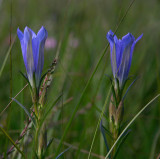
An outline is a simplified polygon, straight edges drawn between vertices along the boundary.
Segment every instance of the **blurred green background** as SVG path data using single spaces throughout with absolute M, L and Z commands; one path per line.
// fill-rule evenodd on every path
M 16 35 L 16 31 L 18 27 L 23 31 L 26 25 L 37 33 L 42 24 L 48 32 L 48 38 L 55 42 L 51 46 L 46 44 L 45 53 L 45 61 L 43 74 L 45 73 L 51 64 L 55 56 L 57 51 L 59 51 L 59 61 L 54 76 L 53 83 L 49 89 L 47 103 L 52 103 L 62 92 L 63 96 L 57 106 L 59 109 L 50 113 L 50 115 L 47 119 L 48 140 L 53 137 L 56 138 L 49 149 L 48 158 L 53 158 L 52 156 L 55 152 L 61 137 L 75 107 L 78 102 L 83 90 L 93 71 L 105 47 L 108 43 L 106 39 L 106 34 L 110 29 L 114 31 L 117 25 L 125 13 L 131 1 L 125 0 L 80 0 L 33 0 L 18 0 L 8 1 L 0 0 L 0 69 L 4 60 L 10 44 L 10 25 L 12 34 L 12 41 Z M 130 74 L 136 77 L 140 76 L 128 93 L 125 102 L 125 108 L 124 123 L 130 121 L 141 108 L 160 92 L 160 65 L 159 61 L 160 57 L 160 0 L 136 0 L 124 20 L 120 26 L 116 35 L 120 38 L 130 31 L 136 38 L 143 33 L 142 39 L 137 44 L 133 56 Z M 104 102 L 109 90 L 110 82 L 106 75 L 112 76 L 111 64 L 110 63 L 109 49 L 104 57 L 84 97 L 74 120 L 65 139 L 65 142 L 74 146 L 65 153 L 64 158 L 70 159 L 74 158 L 79 159 L 84 159 L 88 157 L 87 151 L 89 151 L 100 113 L 97 108 L 102 109 Z M 121 148 L 117 158 L 143 159 L 150 158 L 148 159 L 156 158 L 160 153 L 160 104 L 157 100 L 141 115 L 130 128 L 132 130 L 124 144 Z M 0 115 L 0 124 L 9 134 L 15 141 L 23 129 L 27 117 L 23 110 L 14 102 Z M 26 82 L 18 71 L 25 72 L 19 39 L 17 37 L 12 48 L 12 98 L 26 85 Z M 0 78 L 0 112 L 2 112 L 10 101 L 10 62 L 9 57 Z M 107 152 L 99 129 L 95 141 L 92 152 L 98 156 L 92 154 L 91 158 L 103 158 Z M 32 104 L 29 89 L 25 88 L 16 99 L 18 100 L 29 109 Z M 12 145 L 0 131 L 0 155 Z M 30 154 L 30 143 L 24 146 L 24 152 Z M 104 117 L 103 122 L 106 127 L 108 126 Z M 62 151 L 69 146 L 64 145 L 61 149 Z M 68 103 L 63 105 L 69 99 Z M 105 114 L 108 115 L 108 109 Z

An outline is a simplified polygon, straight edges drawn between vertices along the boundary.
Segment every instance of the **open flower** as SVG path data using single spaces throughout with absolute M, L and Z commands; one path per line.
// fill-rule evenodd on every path
M 38 31 L 37 36 L 30 28 L 26 27 L 25 26 L 24 33 L 22 33 L 19 29 L 18 27 L 17 32 L 17 34 L 21 44 L 21 46 L 23 58 L 27 73 L 27 77 L 32 88 L 39 88 L 39 87 L 41 76 L 42 71 L 44 63 L 44 48 L 45 42 L 47 38 L 47 33 L 46 29 L 42 26 L 40 30 Z
M 112 70 L 114 78 L 118 80 L 120 88 L 122 88 L 124 84 L 128 77 L 129 72 L 131 64 L 133 52 L 135 45 L 141 38 L 143 35 L 143 34 L 141 35 L 135 40 L 134 36 L 130 33 L 129 33 L 121 38 L 123 39 L 118 39 L 116 35 L 110 30 L 107 34 L 107 38 L 110 44 L 110 50 L 111 62 Z

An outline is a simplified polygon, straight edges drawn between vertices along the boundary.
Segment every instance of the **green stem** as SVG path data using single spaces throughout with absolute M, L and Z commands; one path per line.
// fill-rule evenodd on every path
M 39 134 L 38 136 L 39 132 L 39 119 L 40 117 L 38 111 L 38 104 L 37 100 L 38 102 L 37 98 L 38 99 L 36 95 L 37 94 L 33 94 L 33 98 L 32 98 L 34 105 L 34 110 L 36 122 L 35 138 L 34 147 L 36 153 L 38 154 L 38 143 L 39 145 L 38 140 L 38 138 Z
M 41 120 L 42 110 L 39 110 L 37 113 L 38 117 L 37 115 L 37 125 L 35 135 L 35 151 L 37 154 L 39 159 L 41 159 L 42 155 L 42 151 L 43 149 L 47 144 L 47 140 L 46 133 L 45 124 L 43 123 L 41 128 L 40 122 Z M 36 105 L 36 109 L 38 110 L 38 105 Z
M 113 137 L 114 137 L 112 145 L 114 144 L 117 139 L 119 135 L 119 126 L 115 126 L 114 128 Z M 112 159 L 114 159 L 115 153 L 116 153 L 117 145 L 115 145 L 115 146 L 112 153 Z
M 39 127 L 37 125 L 35 135 L 35 152 L 37 152 L 38 146 L 38 135 Z

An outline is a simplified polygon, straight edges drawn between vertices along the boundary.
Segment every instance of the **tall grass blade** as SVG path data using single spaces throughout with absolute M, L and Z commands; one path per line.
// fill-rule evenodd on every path
M 0 78 L 1 76 L 3 71 L 6 64 L 7 60 L 9 56 L 14 43 L 16 39 L 16 36 L 15 36 L 13 41 L 7 52 L 4 60 L 2 65 L 0 69 Z
M 21 155 L 25 158 L 25 155 L 24 154 L 15 143 L 5 130 L 0 126 L 0 128 L 3 133 L 9 140 L 14 146 Z
M 0 116 L 2 116 L 2 115 L 7 109 L 11 104 L 13 101 L 13 99 L 15 99 L 25 88 L 29 85 L 27 84 L 13 97 L 13 98 L 6 107 L 4 108 L 2 112 L 0 112 Z
M 95 139 L 97 132 L 99 126 L 103 116 L 105 110 L 108 102 L 111 91 L 111 86 L 110 88 L 107 96 L 103 107 L 98 121 L 96 129 L 94 135 L 90 149 L 89 153 L 88 158 L 89 159 L 91 154 L 92 149 Z
M 147 107 L 157 99 L 160 95 L 159 93 L 156 97 L 155 97 L 142 108 L 134 117 L 125 128 L 121 133 L 113 145 L 110 150 L 107 154 L 105 158 L 106 159 L 108 159 L 108 157 L 112 151 L 115 146 L 126 131 L 129 127 L 137 118 Z

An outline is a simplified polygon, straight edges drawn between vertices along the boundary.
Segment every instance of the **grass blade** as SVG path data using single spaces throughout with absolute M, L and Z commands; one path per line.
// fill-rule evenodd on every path
M 14 146 L 21 155 L 25 158 L 25 155 L 24 154 L 15 143 L 5 130 L 0 126 L 0 128 L 3 133 L 9 140 Z
M 110 88 L 107 96 L 102 110 L 100 115 L 96 129 L 94 135 L 90 149 L 88 157 L 88 159 L 90 158 L 91 153 L 94 142 L 97 132 L 99 126 L 102 118 L 107 105 L 111 91 L 111 86 Z
M 151 148 L 150 158 L 148 159 L 154 159 L 155 157 L 155 152 L 158 141 L 158 140 L 160 137 L 160 128 L 159 128 L 155 135 L 154 140 L 153 138 L 153 143 L 151 147 Z
M 0 78 L 1 76 L 3 71 L 6 64 L 8 58 L 10 54 L 10 52 L 16 39 L 16 36 L 15 36 L 13 41 L 7 52 L 4 60 L 0 70 Z
M 121 133 L 115 142 L 106 156 L 105 159 L 108 159 L 108 157 L 112 151 L 115 146 L 118 142 L 122 136 L 133 122 L 134 122 L 139 115 L 152 103 L 160 96 L 160 94 L 159 94 L 155 97 L 142 108 L 134 117 L 125 128 Z

